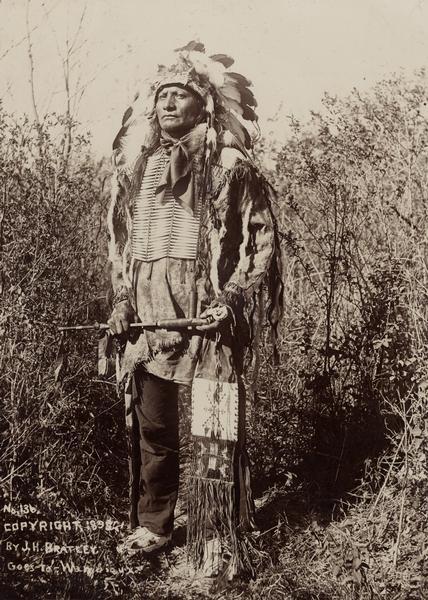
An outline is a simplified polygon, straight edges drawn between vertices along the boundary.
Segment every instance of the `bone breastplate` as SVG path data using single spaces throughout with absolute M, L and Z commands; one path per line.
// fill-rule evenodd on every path
M 167 257 L 196 260 L 198 238 L 200 203 L 195 199 L 195 210 L 193 215 L 187 212 L 173 196 L 170 187 L 166 189 L 164 194 L 156 194 L 160 179 L 169 159 L 168 154 L 161 148 L 148 158 L 140 190 L 135 200 L 133 216 L 132 237 L 132 252 L 133 258 L 144 261 L 152 261 Z

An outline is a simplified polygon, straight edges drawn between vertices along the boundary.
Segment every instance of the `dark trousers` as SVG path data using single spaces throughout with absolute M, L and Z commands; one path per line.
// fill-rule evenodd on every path
M 136 393 L 134 408 L 138 423 L 141 461 L 139 479 L 139 495 L 137 511 L 139 525 L 144 526 L 154 533 L 161 535 L 170 533 L 173 528 L 174 511 L 177 499 L 179 479 L 179 444 L 178 421 L 178 385 L 172 382 L 158 378 L 143 371 L 138 371 L 134 378 Z

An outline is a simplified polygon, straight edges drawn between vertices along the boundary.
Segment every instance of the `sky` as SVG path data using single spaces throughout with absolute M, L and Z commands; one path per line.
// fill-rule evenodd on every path
M 3 104 L 9 112 L 32 114 L 32 107 L 26 23 L 30 29 L 34 67 L 35 97 L 39 113 L 65 110 L 65 94 L 62 64 L 67 45 L 75 42 L 75 51 L 70 62 L 73 111 L 85 129 L 91 131 L 94 150 L 99 155 L 108 155 L 122 115 L 143 80 L 161 60 L 164 53 L 195 39 L 203 41 L 209 54 L 226 53 L 235 58 L 234 70 L 244 74 L 253 81 L 262 131 L 275 140 L 286 141 L 290 116 L 306 121 L 311 110 L 319 110 L 324 92 L 345 96 L 355 87 L 363 91 L 393 72 L 410 73 L 428 64 L 428 0 L 4 0 L 0 0 L 0 77 Z

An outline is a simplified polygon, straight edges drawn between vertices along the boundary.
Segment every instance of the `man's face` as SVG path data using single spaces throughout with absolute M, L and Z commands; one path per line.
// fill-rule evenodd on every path
M 172 85 L 162 88 L 158 94 L 155 108 L 159 124 L 162 130 L 174 137 L 180 137 L 192 129 L 195 125 L 201 111 L 201 104 L 192 92 L 179 86 Z

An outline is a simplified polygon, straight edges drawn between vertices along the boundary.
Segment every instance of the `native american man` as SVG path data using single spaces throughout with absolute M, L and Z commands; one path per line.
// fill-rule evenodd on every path
M 123 546 L 149 552 L 171 541 L 179 475 L 178 395 L 179 383 L 192 387 L 192 437 L 195 451 L 189 479 L 188 546 L 197 566 L 201 567 L 214 540 L 228 559 L 227 567 L 229 577 L 246 567 L 245 548 L 240 532 L 252 527 L 252 505 L 247 458 L 244 446 L 245 405 L 242 382 L 244 350 L 254 342 L 260 296 L 268 294 L 267 317 L 275 327 L 281 290 L 276 226 L 269 199 L 270 189 L 248 155 L 253 143 L 247 127 L 256 124 L 255 101 L 248 78 L 228 70 L 234 61 L 226 55 L 206 56 L 203 44 L 193 42 L 175 52 L 172 64 L 160 66 L 146 96 L 138 96 L 123 117 L 122 127 L 113 144 L 115 173 L 109 220 L 109 255 L 112 268 L 113 310 L 109 323 L 112 332 L 127 339 L 118 361 L 118 382 L 125 393 L 130 462 L 131 533 Z M 191 329 L 130 331 L 130 323 L 183 318 L 203 317 L 207 324 Z

